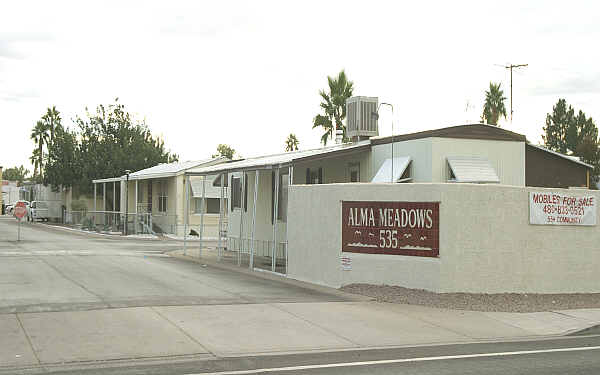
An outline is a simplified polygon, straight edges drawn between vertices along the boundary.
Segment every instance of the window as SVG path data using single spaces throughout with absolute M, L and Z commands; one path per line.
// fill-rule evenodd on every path
M 210 214 L 220 214 L 220 198 L 206 198 L 205 200 L 206 204 L 205 213 Z M 194 214 L 200 214 L 201 212 L 202 202 L 202 198 L 195 198 L 194 201 L 195 201 Z M 226 200 L 224 197 L 224 204 L 226 208 Z
M 152 213 L 152 188 L 153 180 L 147 180 L 148 189 L 146 190 L 148 191 L 147 198 L 148 212 Z
M 231 210 L 233 211 L 234 208 L 241 208 L 241 178 L 239 177 L 233 177 L 232 175 L 231 188 Z
M 456 177 L 450 165 L 450 163 L 447 163 L 447 172 L 448 176 L 447 180 L 451 182 L 455 182 L 456 181 Z
M 317 169 L 313 169 L 307 168 L 306 173 L 306 184 L 322 184 L 323 182 L 323 174 L 321 166 Z
M 385 183 L 408 182 L 412 180 L 411 162 L 412 158 L 409 156 L 397 156 L 397 157 L 385 159 L 379 168 L 377 172 L 371 181 L 374 183 Z
M 350 163 L 348 166 L 348 176 L 349 182 L 360 182 L 360 163 Z
M 462 157 L 447 157 L 447 174 L 449 182 L 466 183 L 499 183 L 500 181 L 497 172 L 488 159 L 481 157 L 466 156 Z
M 159 192 L 159 207 L 158 211 L 163 213 L 168 211 L 167 210 L 168 192 L 168 187 L 167 182 L 166 180 L 162 180 L 158 182 Z
M 412 180 L 412 161 L 409 161 L 408 165 L 405 169 L 403 173 L 398 181 L 400 183 L 404 183 L 411 182 Z
M 287 220 L 287 208 L 288 196 L 289 176 L 289 172 L 286 171 L 287 172 L 279 175 L 278 205 L 277 214 L 277 219 L 286 222 Z M 274 203 L 275 191 L 275 172 L 272 172 L 272 197 L 271 216 L 271 220 L 273 220 Z
M 138 192 L 137 193 L 137 203 L 140 204 L 143 202 L 143 185 L 139 183 L 139 180 L 137 183 Z
M 288 193 L 289 179 L 289 174 L 281 174 L 280 177 L 279 191 L 278 198 L 278 219 L 284 222 L 288 221 L 287 220 Z

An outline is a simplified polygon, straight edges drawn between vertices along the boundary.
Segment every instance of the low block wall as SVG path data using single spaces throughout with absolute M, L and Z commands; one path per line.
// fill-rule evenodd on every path
M 288 277 L 334 287 L 355 283 L 385 284 L 424 289 L 439 292 L 473 292 L 490 293 L 513 292 L 544 293 L 600 292 L 600 226 L 529 225 L 529 191 L 559 192 L 577 196 L 592 196 L 600 200 L 600 193 L 596 191 L 530 188 L 496 185 L 451 184 L 332 184 L 328 185 L 293 185 L 289 191 Z M 341 253 L 341 201 L 384 201 L 439 202 L 439 258 L 397 255 Z M 340 259 L 342 255 L 351 259 L 351 270 L 343 270 Z

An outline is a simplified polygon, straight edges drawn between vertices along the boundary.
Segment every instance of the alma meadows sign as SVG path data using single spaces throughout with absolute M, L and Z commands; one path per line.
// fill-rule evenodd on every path
M 433 257 L 437 257 L 439 253 L 439 202 L 381 202 L 359 201 L 342 201 L 342 252 L 402 255 Z

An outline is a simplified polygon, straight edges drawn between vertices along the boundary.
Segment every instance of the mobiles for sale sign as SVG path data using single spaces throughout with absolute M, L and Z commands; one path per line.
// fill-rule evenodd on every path
M 530 219 L 530 224 L 545 225 L 559 225 L 592 226 L 596 225 L 597 217 L 597 200 L 595 196 L 578 196 L 574 194 L 561 192 L 529 192 Z

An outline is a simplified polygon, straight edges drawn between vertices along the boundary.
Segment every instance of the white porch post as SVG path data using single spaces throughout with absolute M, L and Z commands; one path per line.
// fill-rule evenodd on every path
M 94 205 L 94 212 L 93 218 L 94 227 L 96 224 L 97 206 L 97 185 L 98 184 L 94 183 L 94 202 L 93 207 Z
M 222 239 L 221 237 L 222 225 L 224 214 L 224 185 L 225 173 L 223 173 L 222 175 L 221 173 L 220 188 L 220 207 L 218 231 L 218 243 L 217 254 L 218 260 L 221 260 L 222 250 Z
M 105 225 L 107 224 L 106 219 L 106 182 L 104 182 L 103 185 L 103 220 L 103 224 Z
M 135 227 L 134 234 L 137 234 L 138 230 L 137 222 L 138 220 L 138 181 L 136 178 L 135 185 L 135 212 L 134 225 Z
M 275 184 L 274 199 L 273 222 L 273 233 L 272 258 L 272 271 L 275 272 L 276 264 L 277 240 L 277 225 L 278 213 L 279 179 L 279 173 L 280 171 L 278 167 L 275 171 Z
M 291 164 L 288 168 L 288 185 L 287 190 L 288 188 L 287 196 L 288 198 L 286 204 L 287 204 L 286 211 L 286 234 L 285 245 L 285 274 L 287 274 L 288 268 L 288 244 L 289 222 L 289 194 L 290 188 L 293 184 L 293 167 Z
M 116 210 L 116 181 L 113 181 L 113 198 L 112 211 L 115 212 Z
M 238 266 L 241 266 L 241 259 L 243 248 L 243 220 L 244 212 L 245 198 L 244 200 L 245 192 L 245 176 L 246 172 L 242 170 L 242 174 L 240 180 L 241 185 L 240 210 L 240 227 L 239 234 L 240 244 L 238 254 Z
M 255 178 L 254 191 L 253 202 L 252 227 L 250 247 L 250 255 L 249 268 L 254 269 L 253 260 L 255 249 L 255 243 L 256 221 L 256 215 L 257 197 L 259 181 L 260 171 L 257 169 L 255 172 Z
M 200 229 L 199 236 L 199 256 L 200 258 L 202 254 L 203 238 L 204 221 L 205 201 L 205 186 L 206 176 L 203 176 L 202 188 L 201 205 Z
M 188 255 L 186 254 L 187 246 L 187 231 L 189 211 L 189 189 L 188 185 L 189 181 L 189 176 L 184 176 L 183 181 L 183 185 L 185 200 L 183 209 L 184 219 L 184 255 Z

